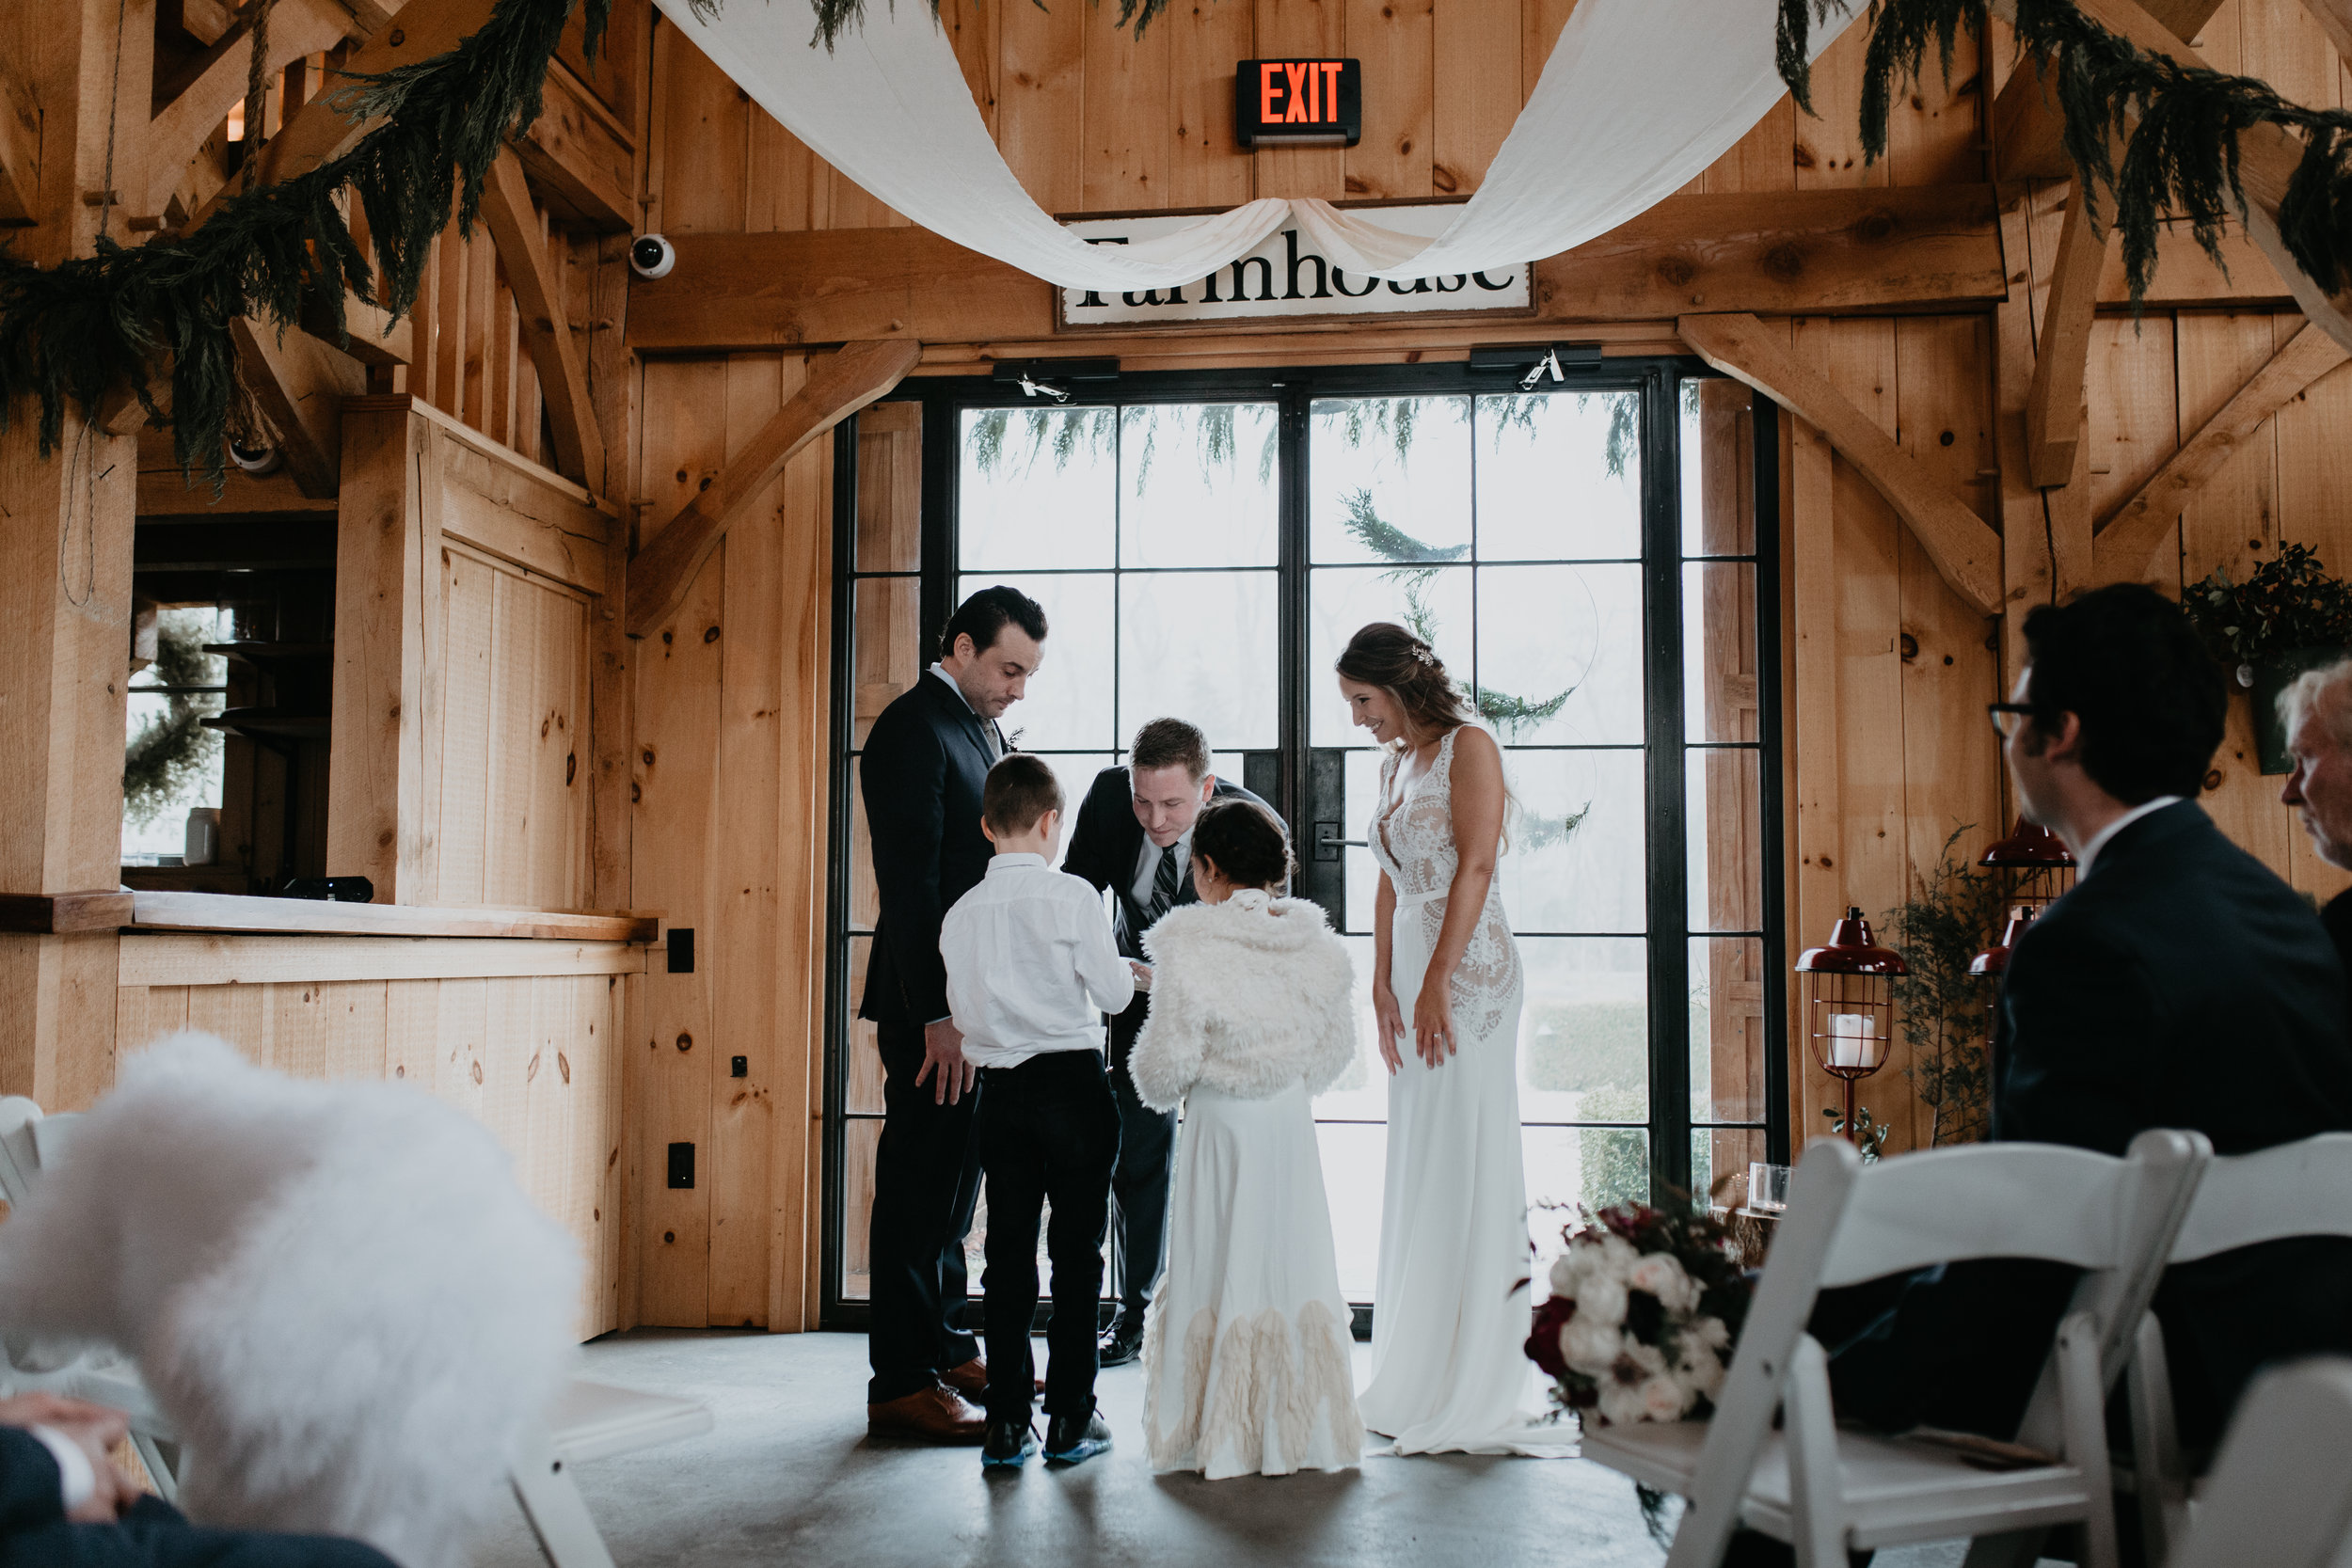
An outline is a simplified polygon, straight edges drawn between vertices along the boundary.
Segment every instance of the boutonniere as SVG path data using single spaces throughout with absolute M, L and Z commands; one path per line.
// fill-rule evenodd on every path
M 1004 736 L 1005 752 L 1009 754 L 1021 751 L 1020 743 L 1025 733 L 1025 728 L 1020 728 Z

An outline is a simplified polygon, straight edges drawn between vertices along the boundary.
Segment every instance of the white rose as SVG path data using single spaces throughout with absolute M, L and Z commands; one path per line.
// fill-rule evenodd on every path
M 1725 1370 L 1722 1361 L 1712 1350 L 1685 1341 L 1683 1356 L 1679 1359 L 1674 1372 L 1675 1381 L 1690 1395 L 1713 1400 L 1724 1383 Z
M 1605 1374 L 1617 1359 L 1622 1337 L 1615 1326 L 1597 1323 L 1587 1317 L 1580 1307 L 1579 1312 L 1560 1330 L 1559 1338 L 1563 1359 L 1573 1370 L 1597 1378 Z
M 1732 1342 L 1728 1327 L 1722 1319 L 1711 1315 L 1694 1318 L 1684 1330 L 1686 1340 L 1719 1354 L 1727 1350 Z
M 1599 1238 L 1598 1244 L 1601 1259 L 1613 1272 L 1620 1275 L 1643 1256 L 1631 1243 L 1613 1233 L 1606 1233 Z
M 1628 1294 L 1625 1285 L 1613 1275 L 1587 1275 L 1581 1283 L 1576 1297 L 1579 1321 L 1587 1318 L 1613 1330 L 1624 1322 L 1628 1306 Z
M 1626 1282 L 1630 1289 L 1643 1291 L 1654 1296 L 1668 1312 L 1677 1315 L 1687 1313 L 1695 1306 L 1698 1293 L 1694 1284 L 1677 1259 L 1670 1254 L 1654 1253 L 1642 1256 L 1627 1272 Z
M 1639 1386 L 1643 1418 L 1662 1422 L 1678 1420 L 1691 1406 L 1692 1401 L 1687 1391 L 1671 1377 L 1653 1377 Z
M 1580 1273 L 1573 1259 L 1575 1255 L 1572 1251 L 1556 1258 L 1551 1263 L 1549 1275 L 1551 1294 L 1556 1297 L 1572 1298 L 1576 1297 Z
M 1643 1391 L 1647 1384 L 1627 1385 L 1604 1379 L 1600 1388 L 1597 1404 L 1598 1413 L 1604 1421 L 1617 1425 L 1632 1425 L 1645 1418 L 1646 1402 Z

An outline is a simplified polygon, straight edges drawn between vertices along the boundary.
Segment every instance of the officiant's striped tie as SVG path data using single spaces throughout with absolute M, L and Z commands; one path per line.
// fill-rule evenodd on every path
M 1161 847 L 1159 860 L 1155 869 L 1151 901 L 1147 912 L 1147 927 L 1156 924 L 1174 903 L 1178 889 L 1178 871 L 1175 846 Z

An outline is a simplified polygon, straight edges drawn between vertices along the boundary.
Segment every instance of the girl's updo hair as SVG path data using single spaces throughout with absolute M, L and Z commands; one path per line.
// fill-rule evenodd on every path
M 1192 838 L 1193 853 L 1211 862 L 1219 875 L 1237 887 L 1279 889 L 1296 868 L 1282 824 L 1268 810 L 1249 800 L 1229 798 L 1211 802 L 1196 817 Z
M 1470 721 L 1470 714 L 1461 689 L 1452 681 L 1433 648 L 1402 626 L 1377 621 L 1359 629 L 1336 661 L 1336 673 L 1347 679 L 1381 689 L 1394 701 L 1417 741 L 1438 736 Z

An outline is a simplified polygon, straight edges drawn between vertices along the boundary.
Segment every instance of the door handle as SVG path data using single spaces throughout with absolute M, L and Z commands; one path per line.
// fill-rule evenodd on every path
M 1333 862 L 1343 859 L 1344 845 L 1343 823 L 1326 820 L 1313 823 L 1313 858 L 1319 862 Z

